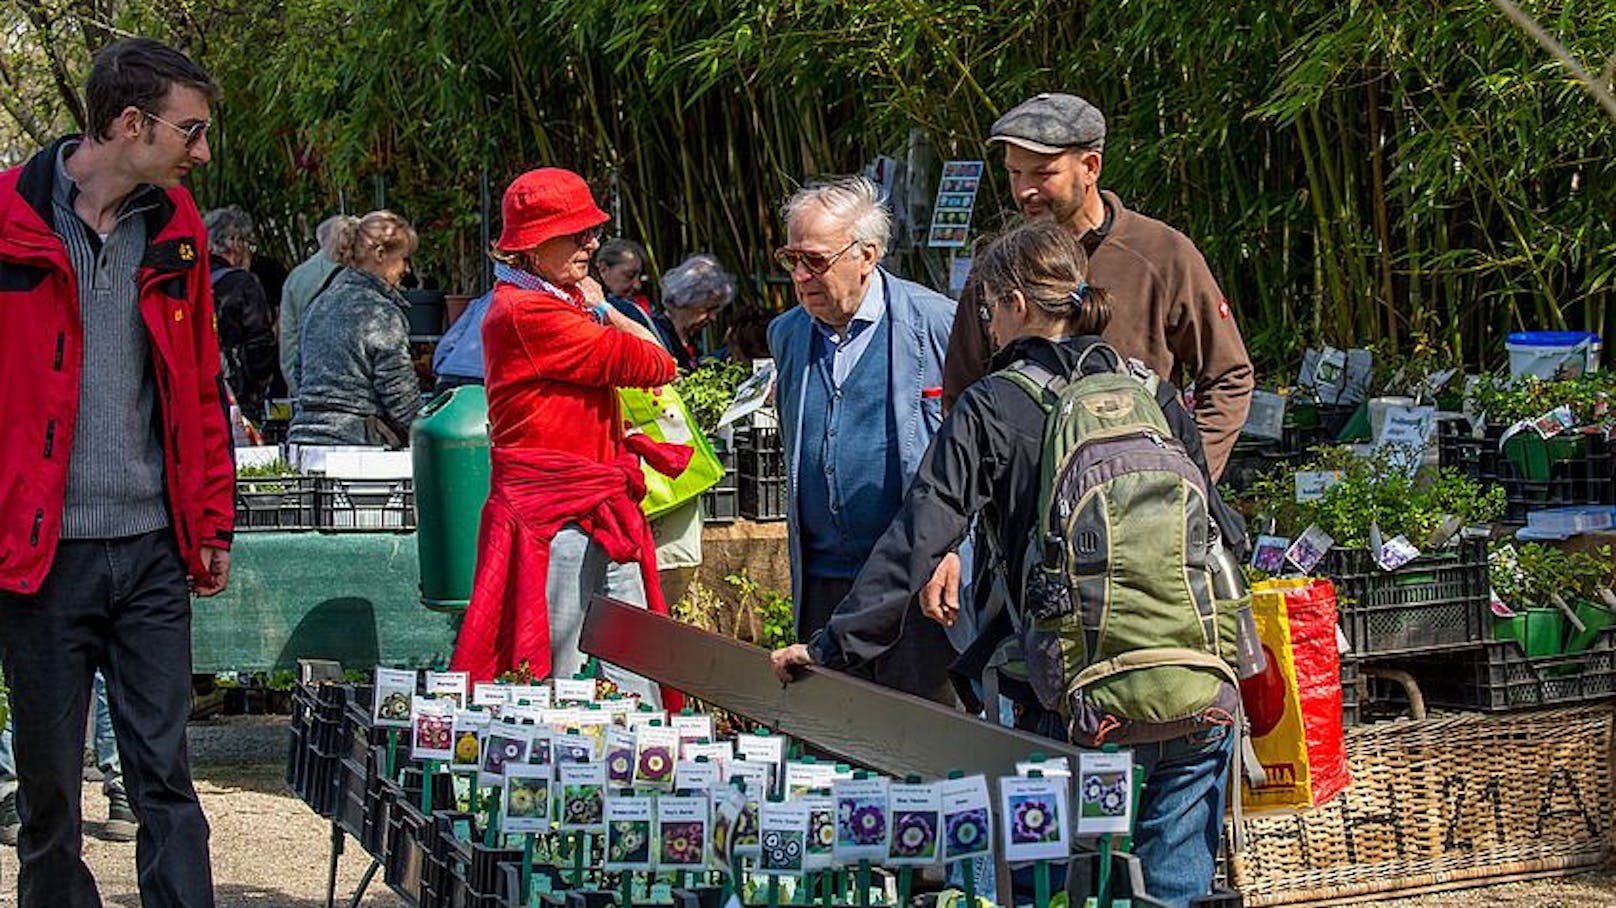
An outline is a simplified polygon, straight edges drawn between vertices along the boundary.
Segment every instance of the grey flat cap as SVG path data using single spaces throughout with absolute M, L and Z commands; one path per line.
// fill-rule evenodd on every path
M 1106 128 L 1104 116 L 1099 110 L 1081 97 L 1062 93 L 1042 93 L 1016 106 L 993 124 L 988 141 L 1013 144 L 1041 154 L 1057 154 L 1072 148 L 1103 150 Z

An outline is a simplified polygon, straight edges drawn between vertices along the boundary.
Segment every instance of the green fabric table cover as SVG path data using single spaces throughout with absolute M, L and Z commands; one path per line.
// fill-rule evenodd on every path
M 298 658 L 335 659 L 348 668 L 364 669 L 379 664 L 426 668 L 450 660 L 460 616 L 430 611 L 421 605 L 416 535 L 412 533 L 255 532 L 238 534 L 233 544 L 230 582 L 225 592 L 213 598 L 193 600 L 193 670 L 198 673 L 295 669 Z

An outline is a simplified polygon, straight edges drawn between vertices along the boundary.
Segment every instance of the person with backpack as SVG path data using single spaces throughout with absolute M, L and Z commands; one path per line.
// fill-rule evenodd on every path
M 821 633 L 772 654 L 776 672 L 788 682 L 794 667 L 811 663 L 840 670 L 878 657 L 898 639 L 910 599 L 919 594 L 928 617 L 950 624 L 958 606 L 941 604 L 933 573 L 966 537 L 976 516 L 986 524 L 990 555 L 1009 588 L 1009 607 L 986 622 L 982 635 L 951 668 L 956 677 L 981 678 L 990 665 L 1001 667 L 1001 692 L 1015 703 L 1015 726 L 1088 747 L 1111 743 L 1132 747 L 1146 774 L 1135 843 L 1151 896 L 1177 907 L 1210 890 L 1221 832 L 1228 767 L 1238 739 L 1232 608 L 1213 596 L 1214 537 L 1243 540 L 1244 528 L 1213 491 L 1196 425 L 1171 385 L 1119 356 L 1099 338 L 1112 315 L 1105 291 L 1086 283 L 1087 257 L 1077 239 L 1054 222 L 1039 219 L 1004 234 L 979 254 L 971 276 L 980 317 L 999 345 L 991 373 L 964 391 L 927 451 L 903 504 Z M 971 685 L 957 685 L 968 706 L 978 707 Z

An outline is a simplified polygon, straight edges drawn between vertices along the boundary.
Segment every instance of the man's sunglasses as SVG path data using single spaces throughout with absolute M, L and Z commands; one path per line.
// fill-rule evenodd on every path
M 187 147 L 191 147 L 203 138 L 212 123 L 208 120 L 198 120 L 193 122 L 188 126 L 181 126 L 171 122 L 149 111 L 142 111 L 143 115 L 150 119 L 177 131 L 184 137 L 184 142 Z
M 794 273 L 800 264 L 815 276 L 824 275 L 845 253 L 861 244 L 855 239 L 836 253 L 829 255 L 823 253 L 805 252 L 782 248 L 777 250 L 774 257 L 779 266 L 788 273 Z

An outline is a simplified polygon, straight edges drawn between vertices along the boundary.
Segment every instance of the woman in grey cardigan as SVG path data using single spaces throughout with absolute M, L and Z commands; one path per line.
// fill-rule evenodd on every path
M 407 302 L 397 289 L 419 238 L 406 220 L 389 211 L 373 211 L 357 221 L 339 225 L 334 257 L 342 266 L 305 311 L 300 328 L 301 355 L 296 378 L 299 396 L 288 439 L 291 443 L 314 445 L 406 445 L 422 399 L 408 344 Z

